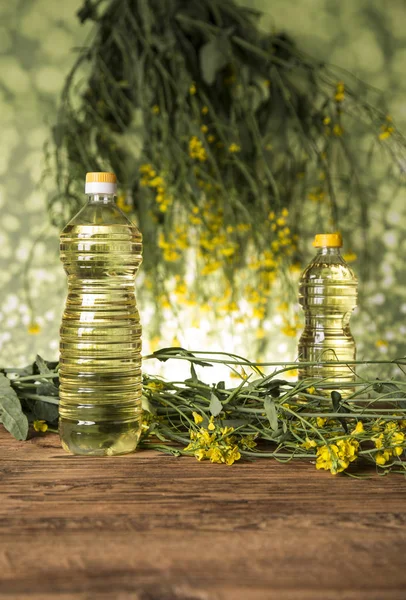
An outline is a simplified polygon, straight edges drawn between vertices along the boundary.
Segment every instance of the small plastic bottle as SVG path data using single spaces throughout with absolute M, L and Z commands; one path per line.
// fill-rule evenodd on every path
M 332 390 L 338 391 L 344 399 L 354 391 L 351 387 L 355 378 L 354 365 L 322 365 L 322 361 L 354 361 L 356 357 L 356 346 L 349 325 L 351 315 L 357 303 L 357 279 L 352 270 L 341 256 L 342 238 L 340 233 L 332 234 L 317 234 L 312 245 L 318 249 L 317 254 L 302 274 L 299 285 L 299 301 L 305 313 L 305 327 L 298 345 L 299 362 L 316 362 L 314 366 L 299 366 L 299 379 L 311 378 L 324 379 L 323 386 L 327 384 L 327 388 L 317 390 L 318 395 L 330 396 Z
M 60 238 L 60 254 L 68 279 L 68 294 L 60 332 L 60 415 L 59 428 L 62 446 L 71 453 L 85 455 L 112 455 L 128 453 L 136 448 L 141 433 L 141 326 L 134 293 L 135 276 L 142 261 L 142 236 L 137 228 L 115 204 L 116 178 L 113 173 L 87 173 L 85 191 L 88 197 L 87 203 L 62 231 Z

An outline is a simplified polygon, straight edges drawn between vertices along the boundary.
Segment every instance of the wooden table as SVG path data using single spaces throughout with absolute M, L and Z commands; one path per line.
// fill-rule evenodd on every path
M 404 476 L 377 477 L 361 480 L 316 471 L 314 465 L 298 462 L 285 465 L 265 459 L 252 464 L 237 463 L 231 467 L 198 462 L 191 458 L 176 458 L 148 451 L 122 457 L 85 459 L 64 454 L 54 433 L 18 443 L 1 429 L 0 436 L 1 480 L 0 565 L 0 597 L 42 600 L 66 599 L 171 600 L 351 600 L 406 599 L 406 482 Z

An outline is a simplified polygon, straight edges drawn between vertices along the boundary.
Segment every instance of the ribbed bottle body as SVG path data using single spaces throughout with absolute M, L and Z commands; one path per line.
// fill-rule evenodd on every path
M 339 362 L 354 361 L 356 357 L 356 345 L 349 326 L 351 314 L 357 304 L 357 279 L 352 271 L 342 258 L 337 248 L 321 250 L 304 272 L 299 283 L 299 301 L 305 313 L 305 328 L 299 341 L 298 352 L 300 362 L 314 362 L 316 365 L 299 367 L 299 379 L 311 378 L 326 379 L 323 383 L 327 388 L 323 390 L 318 390 L 318 394 L 330 396 L 330 390 L 338 390 L 344 398 L 353 392 L 350 384 L 354 382 L 355 377 L 354 366 L 342 364 L 323 365 L 323 361 L 335 361 Z
M 81 218 L 72 221 L 62 232 L 60 242 L 61 259 L 68 277 L 68 293 L 60 333 L 60 434 L 64 448 L 76 454 L 105 455 L 123 454 L 134 450 L 138 442 L 141 430 L 141 325 L 134 292 L 135 276 L 141 262 L 142 238 L 137 228 L 129 222 L 109 223 L 102 223 L 99 207 L 95 206 L 95 223 L 89 223 L 89 208 L 85 219 Z

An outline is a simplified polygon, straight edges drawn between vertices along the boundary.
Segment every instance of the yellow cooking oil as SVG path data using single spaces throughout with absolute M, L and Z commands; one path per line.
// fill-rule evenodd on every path
M 344 399 L 354 392 L 355 369 L 353 365 L 345 365 L 346 361 L 354 361 L 356 357 L 356 345 L 350 330 L 350 317 L 357 303 L 357 279 L 353 272 L 341 255 L 342 238 L 340 234 L 317 234 L 312 245 L 317 248 L 317 254 L 302 274 L 299 285 L 299 301 L 305 313 L 305 328 L 300 338 L 298 347 L 299 363 L 313 362 L 315 365 L 299 367 L 299 379 L 315 378 L 323 381 L 323 388 L 317 388 L 317 394 L 330 397 L 333 390 L 338 391 Z M 326 361 L 332 361 L 327 364 L 322 364 Z
M 60 238 L 60 255 L 68 280 L 68 293 L 60 331 L 60 408 L 59 431 L 63 448 L 69 452 L 82 455 L 109 456 L 135 451 L 141 432 L 141 325 L 134 292 L 136 275 L 142 260 L 142 236 L 138 229 L 115 204 L 116 179 L 113 173 L 88 173 L 86 179 L 87 203 L 62 231 Z

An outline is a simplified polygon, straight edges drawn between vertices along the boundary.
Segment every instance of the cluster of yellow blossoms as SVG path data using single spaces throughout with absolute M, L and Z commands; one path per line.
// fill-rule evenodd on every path
M 348 468 L 349 464 L 356 459 L 359 446 L 359 442 L 352 438 L 339 440 L 335 443 L 328 445 L 323 445 L 317 449 L 316 468 L 321 469 L 330 470 L 331 474 L 336 474 Z
M 206 227 L 199 232 L 198 245 L 198 255 L 203 260 L 204 265 L 200 272 L 203 276 L 208 275 L 221 269 L 226 261 L 230 262 L 238 251 L 238 243 L 229 241 L 229 236 L 236 231 L 241 232 L 243 228 L 239 226 L 236 228 L 230 225 L 225 227 L 223 209 L 217 207 L 215 200 L 208 198 L 200 211 L 196 206 L 195 212 L 196 218 L 205 223 Z M 246 226 L 251 227 L 247 224 L 241 224 L 247 232 Z
M 365 431 L 363 422 L 359 420 L 349 437 L 321 445 L 314 439 L 307 438 L 301 446 L 308 450 L 316 447 L 316 468 L 329 470 L 333 475 L 343 471 L 358 457 L 360 442 L 373 442 L 375 447 L 374 458 L 377 465 L 382 466 L 403 453 L 406 445 L 405 431 L 406 427 L 406 420 L 390 421 L 385 421 L 381 419 L 372 426 L 370 431 Z M 334 421 L 318 417 L 316 423 L 319 429 Z M 336 436 L 336 432 L 325 430 L 323 434 L 324 438 Z
M 166 212 L 169 206 L 171 206 L 173 202 L 173 197 L 168 193 L 164 178 L 160 175 L 158 175 L 151 164 L 144 164 L 140 166 L 139 170 L 142 176 L 140 182 L 141 185 L 145 187 L 149 187 L 154 189 L 156 193 L 155 199 L 161 212 Z
M 207 153 L 201 140 L 197 136 L 193 136 L 189 142 L 189 156 L 193 159 L 203 162 L 207 160 Z
M 386 121 L 385 123 L 381 125 L 381 131 L 379 135 L 379 139 L 382 141 L 387 139 L 392 135 L 395 130 L 395 129 L 392 122 L 392 117 L 389 115 L 386 116 Z
M 166 262 L 174 262 L 181 258 L 183 250 L 187 249 L 189 246 L 188 233 L 186 227 L 179 225 L 174 228 L 174 230 L 165 235 L 162 231 L 159 235 L 158 245 L 163 251 L 163 257 Z
M 402 430 L 406 429 L 406 420 L 401 420 L 399 421 L 391 421 L 387 422 L 379 421 L 372 429 L 376 434 L 372 439 L 379 452 L 376 453 L 375 458 L 377 464 L 382 466 L 394 457 L 400 456 L 403 452 L 405 444 L 405 435 Z
M 276 279 L 280 267 L 283 260 L 292 256 L 297 247 L 298 236 L 292 233 L 290 229 L 287 225 L 287 220 L 289 213 L 288 208 L 283 208 L 281 212 L 277 214 L 273 211 L 269 212 L 268 219 L 274 237 L 269 249 L 264 251 L 259 257 L 251 260 L 248 267 L 256 273 L 257 285 L 246 285 L 244 295 L 253 307 L 253 317 L 260 319 L 265 318 L 272 285 Z
M 241 458 L 241 449 L 255 448 L 256 444 L 253 436 L 245 436 L 237 440 L 237 436 L 233 435 L 234 427 L 224 427 L 214 421 L 214 417 L 210 417 L 206 427 L 201 426 L 198 430 L 191 429 L 189 434 L 191 441 L 184 450 L 191 453 L 200 461 L 207 459 L 214 463 L 222 463 L 230 465 Z M 193 412 L 194 421 L 196 425 L 201 425 L 205 419 L 197 412 Z

